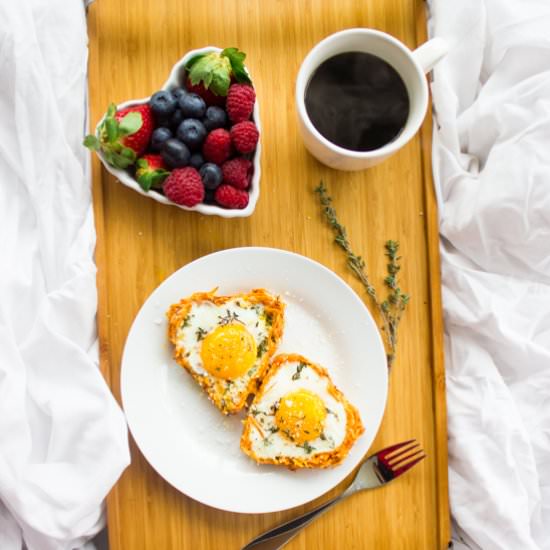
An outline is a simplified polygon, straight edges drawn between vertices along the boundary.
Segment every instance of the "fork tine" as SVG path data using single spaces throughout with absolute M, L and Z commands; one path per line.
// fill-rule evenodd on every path
M 414 441 L 414 444 L 409 445 L 405 446 L 397 453 L 390 453 L 391 456 L 386 455 L 385 459 L 389 463 L 394 462 L 400 457 L 412 451 L 420 449 L 420 446 L 418 442 Z
M 392 469 L 394 476 L 397 477 L 404 473 L 414 466 L 416 464 L 425 458 L 426 458 L 426 454 L 423 454 L 411 462 L 406 463 L 398 468 L 394 469 L 393 467 Z
M 391 463 L 389 463 L 389 466 L 393 469 L 400 467 L 400 466 L 418 456 L 424 452 L 421 448 L 420 448 L 413 450 L 415 451 L 411 453 L 401 457 L 397 460 Z
M 375 454 L 379 457 L 383 459 L 387 457 L 388 455 L 394 451 L 399 449 L 411 443 L 417 441 L 414 439 L 412 439 L 407 441 L 396 444 L 383 449 Z

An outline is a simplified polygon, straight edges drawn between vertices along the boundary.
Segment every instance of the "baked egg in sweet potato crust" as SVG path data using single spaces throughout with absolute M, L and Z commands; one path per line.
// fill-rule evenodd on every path
M 258 463 L 283 465 L 291 469 L 304 468 L 327 468 L 340 464 L 364 430 L 358 411 L 332 382 L 326 369 L 297 354 L 280 354 L 273 360 L 249 409 L 240 443 L 242 451 Z
M 236 413 L 245 407 L 249 395 L 256 392 L 283 334 L 285 305 L 279 298 L 260 288 L 246 293 L 222 296 L 216 296 L 217 288 L 209 292 L 197 292 L 170 306 L 167 312 L 169 338 L 174 347 L 174 359 L 185 368 L 205 391 L 213 404 L 225 414 Z

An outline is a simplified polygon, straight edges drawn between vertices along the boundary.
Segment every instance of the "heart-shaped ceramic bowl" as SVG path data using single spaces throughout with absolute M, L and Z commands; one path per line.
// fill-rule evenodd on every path
M 242 217 L 250 216 L 254 211 L 260 192 L 260 181 L 261 169 L 260 165 L 261 149 L 261 130 L 258 100 L 256 99 L 253 114 L 253 120 L 260 133 L 260 138 L 253 159 L 253 173 L 249 191 L 249 202 L 245 209 L 228 209 L 215 205 L 201 203 L 193 207 L 188 207 L 176 204 L 164 195 L 152 189 L 147 192 L 142 189 L 129 171 L 115 168 L 107 163 L 101 151 L 98 151 L 98 155 L 106 170 L 116 177 L 121 183 L 139 193 L 163 204 L 175 206 L 184 210 L 195 211 L 207 215 L 216 215 L 227 218 Z M 198 54 L 223 51 L 217 47 L 207 47 L 199 49 L 191 50 L 174 65 L 168 78 L 161 89 L 166 90 L 177 88 L 183 83 L 185 75 L 185 66 L 192 57 Z M 130 100 L 117 105 L 117 111 L 127 107 L 147 103 L 149 98 Z M 102 123 L 103 119 L 98 122 L 96 129 Z

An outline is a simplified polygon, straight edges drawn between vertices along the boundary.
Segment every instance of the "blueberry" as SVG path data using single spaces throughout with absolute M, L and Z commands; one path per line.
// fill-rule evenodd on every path
M 207 130 L 210 131 L 217 128 L 225 127 L 227 123 L 227 117 L 226 112 L 222 108 L 215 106 L 211 106 L 207 108 L 203 122 L 204 125 Z
M 179 101 L 180 97 L 182 97 L 188 92 L 183 88 L 176 88 L 172 90 L 171 91 L 172 95 Z
M 172 127 L 172 120 L 173 114 L 169 114 L 171 115 L 154 116 L 154 126 L 155 128 L 162 127 L 168 128 Z
M 177 109 L 171 116 L 170 122 L 169 124 L 172 128 L 176 129 L 180 125 L 184 118 L 181 110 Z
M 201 146 L 206 136 L 207 132 L 201 121 L 193 118 L 187 118 L 178 126 L 177 133 L 178 139 L 185 143 L 191 150 L 196 150 Z
M 204 163 L 205 162 L 203 156 L 199 153 L 193 153 L 190 158 L 189 165 L 199 170 L 200 168 Z
M 213 204 L 211 205 L 217 204 L 215 198 L 215 190 L 213 190 L 205 189 L 205 194 L 203 202 L 207 204 Z
M 199 95 L 192 93 L 187 93 L 179 98 L 178 102 L 184 116 L 184 118 L 193 118 L 200 119 L 204 116 L 206 109 L 206 105 L 203 99 Z
M 168 168 L 172 169 L 187 166 L 190 158 L 190 152 L 187 146 L 180 141 L 174 138 L 171 138 L 164 142 L 161 154 Z
M 221 183 L 223 178 L 222 171 L 218 165 L 211 163 L 205 163 L 200 169 L 200 175 L 205 188 L 205 189 L 210 190 L 215 190 Z
M 156 151 L 160 151 L 165 141 L 173 137 L 172 131 L 168 128 L 164 127 L 159 127 L 154 130 L 152 134 L 151 143 L 151 148 Z
M 167 91 L 160 91 L 153 94 L 149 102 L 152 111 L 155 118 L 164 118 L 173 114 L 177 107 L 177 100 L 171 92 Z

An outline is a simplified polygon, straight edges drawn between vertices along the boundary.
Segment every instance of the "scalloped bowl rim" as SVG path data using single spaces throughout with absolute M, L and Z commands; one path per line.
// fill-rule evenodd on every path
M 261 139 L 257 146 L 253 161 L 254 170 L 250 186 L 249 203 L 245 209 L 225 209 L 218 206 L 201 203 L 194 207 L 188 207 L 174 203 L 163 195 L 153 190 L 146 192 L 139 185 L 137 181 L 124 170 L 110 166 L 106 161 L 101 151 L 97 151 L 99 157 L 106 170 L 116 177 L 121 183 L 139 193 L 160 203 L 177 207 L 184 210 L 196 212 L 207 215 L 216 215 L 227 218 L 242 217 L 250 216 L 254 211 L 260 192 L 260 182 L 261 170 L 260 166 L 261 148 Z M 190 58 L 195 55 L 217 51 L 222 51 L 219 47 L 209 46 L 203 48 L 191 50 L 184 55 L 173 67 L 167 80 L 160 89 L 167 90 L 179 86 L 178 75 Z M 150 98 L 145 98 L 128 100 L 117 105 L 117 111 L 130 106 L 140 105 L 148 102 Z M 255 123 L 261 136 L 261 130 L 259 106 L 256 98 L 253 114 Z M 96 126 L 95 133 L 103 120 L 103 116 Z

